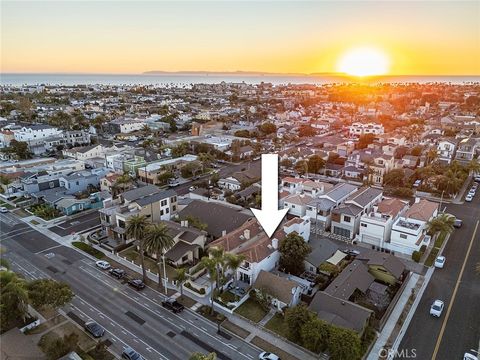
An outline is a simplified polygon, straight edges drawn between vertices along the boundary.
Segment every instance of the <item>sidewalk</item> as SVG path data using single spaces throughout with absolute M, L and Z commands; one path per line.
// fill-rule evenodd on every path
M 462 187 L 455 198 L 452 201 L 453 204 L 463 204 L 464 202 L 464 195 L 471 182 L 472 178 L 472 176 L 473 175 L 469 174 Z
M 382 331 L 378 337 L 367 358 L 367 360 L 377 360 L 382 349 L 387 343 L 392 334 L 399 319 L 402 314 L 407 303 L 412 293 L 412 289 L 414 289 L 420 279 L 420 275 L 413 273 L 408 282 L 403 292 L 391 314 L 384 327 Z M 420 294 L 417 294 L 417 298 L 418 298 Z M 410 308 L 410 313 L 412 310 Z M 406 323 L 407 321 L 403 322 Z

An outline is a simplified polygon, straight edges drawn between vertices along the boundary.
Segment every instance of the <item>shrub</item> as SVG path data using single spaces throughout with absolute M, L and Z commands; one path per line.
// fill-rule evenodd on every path
M 72 242 L 72 245 L 77 248 L 97 258 L 98 259 L 103 259 L 105 256 L 106 255 L 102 252 L 85 243 L 76 241 L 78 242 Z
M 411 256 L 413 261 L 417 262 L 418 263 L 420 261 L 422 253 L 419 251 L 414 251 Z

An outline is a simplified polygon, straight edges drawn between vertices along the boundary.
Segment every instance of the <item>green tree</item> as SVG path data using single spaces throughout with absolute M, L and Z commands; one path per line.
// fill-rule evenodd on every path
M 19 318 L 26 320 L 28 303 L 29 300 L 27 286 L 25 280 L 17 276 L 17 274 L 11 271 L 1 271 L 0 274 L 0 319 L 1 329 L 5 331 L 11 322 Z
M 367 134 L 361 135 L 358 140 L 357 147 L 357 149 L 363 149 L 368 147 L 368 145 L 373 143 L 375 136 L 374 134 L 369 133 Z
M 184 268 L 181 268 L 175 269 L 175 275 L 174 279 L 177 283 L 179 288 L 180 288 L 181 297 L 183 297 L 183 285 L 188 278 L 188 276 L 187 269 L 183 267 Z
M 394 187 L 403 187 L 404 185 L 404 181 L 405 173 L 403 169 L 393 169 L 386 174 L 385 175 L 383 179 L 384 185 Z
M 288 336 L 291 340 L 296 342 L 300 340 L 301 336 L 301 330 L 307 322 L 311 320 L 314 315 L 308 309 L 305 305 L 301 304 L 294 307 L 288 308 L 285 312 L 285 321 L 287 325 L 288 331 Z
M 298 131 L 298 135 L 301 137 L 311 137 L 316 135 L 316 130 L 310 125 L 301 125 Z
M 159 285 L 161 285 L 161 275 L 162 261 L 165 261 L 164 256 L 165 251 L 173 246 L 175 242 L 172 236 L 170 235 L 168 227 L 163 223 L 159 223 L 148 226 L 145 233 L 145 250 L 152 254 L 156 255 L 158 262 Z M 165 278 L 165 294 L 167 290 L 166 274 L 163 274 L 163 278 Z
M 480 174 L 480 161 L 477 159 L 473 159 L 468 163 L 467 168 L 469 172 L 478 173 Z
M 77 348 L 79 338 L 76 333 L 72 332 L 72 333 L 64 335 L 63 338 L 59 337 L 51 338 L 44 335 L 40 340 L 39 344 L 49 360 L 55 360 L 69 353 Z
M 307 169 L 308 167 L 308 172 L 311 173 L 317 174 L 325 165 L 325 162 L 320 155 L 312 155 L 308 160 Z
M 189 150 L 189 145 L 187 142 L 183 142 L 179 144 L 172 148 L 172 155 L 174 158 L 183 156 L 187 154 Z
M 312 351 L 318 353 L 326 350 L 329 342 L 329 335 L 330 327 L 328 324 L 314 316 L 309 319 L 301 328 L 300 335 L 302 342 L 303 346 Z
M 329 352 L 331 360 L 357 360 L 361 358 L 361 342 L 359 337 L 354 331 L 347 329 L 331 326 L 329 330 L 328 352 Z
M 187 162 L 182 168 L 181 171 L 182 177 L 187 178 L 191 177 L 196 175 L 203 170 L 203 166 L 202 162 L 198 161 Z
M 7 148 L 2 149 L 2 151 L 10 154 L 14 154 L 17 158 L 21 160 L 28 159 L 32 157 L 32 155 L 30 151 L 26 142 L 14 140 L 11 140 L 10 143 L 9 147 Z
M 228 269 L 232 270 L 233 274 L 234 282 L 235 289 L 237 286 L 237 270 L 241 265 L 245 259 L 245 256 L 241 254 L 237 254 L 227 253 L 225 255 L 225 263 Z M 235 298 L 237 298 L 237 293 L 235 293 Z
M 297 161 L 294 168 L 297 173 L 301 175 L 303 175 L 307 173 L 308 169 L 308 165 L 307 161 L 303 160 L 299 160 L 301 161 Z
M 286 158 L 287 159 L 284 159 L 280 161 L 280 165 L 284 167 L 289 168 L 293 165 L 292 161 L 290 159 Z
M 212 315 L 214 312 L 214 286 L 217 273 L 217 264 L 215 260 L 214 259 L 207 256 L 203 256 L 205 257 L 202 257 L 201 262 L 202 266 L 207 270 L 209 277 L 211 291 L 210 294 L 211 309 L 210 311 Z
M 27 287 L 31 304 L 36 308 L 50 308 L 55 309 L 60 307 L 71 301 L 74 295 L 74 294 L 69 285 L 65 283 L 56 281 L 52 279 L 39 279 L 28 283 Z
M 276 133 L 277 128 L 276 128 L 275 124 L 274 124 L 270 122 L 266 122 L 259 126 L 259 130 L 266 135 L 273 134 L 271 133 Z
M 128 238 L 133 238 L 136 242 L 139 249 L 139 253 L 141 266 L 143 275 L 143 282 L 147 282 L 148 279 L 145 267 L 145 235 L 146 229 L 149 223 L 145 215 L 132 215 L 127 221 L 125 233 Z
M 429 221 L 426 226 L 427 230 L 432 236 L 438 233 L 442 233 L 449 234 L 454 230 L 455 217 L 449 214 L 444 213 L 437 216 Z
M 294 232 L 288 234 L 285 239 L 281 243 L 279 248 L 280 254 L 280 263 L 279 267 L 286 272 L 291 274 L 298 275 L 304 270 L 304 261 L 307 256 L 311 251 L 311 249 L 307 242 L 301 236 Z

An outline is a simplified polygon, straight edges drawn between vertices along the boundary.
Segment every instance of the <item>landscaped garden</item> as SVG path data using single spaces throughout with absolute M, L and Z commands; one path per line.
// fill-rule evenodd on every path
M 252 321 L 253 322 L 257 323 L 265 317 L 268 311 L 263 308 L 258 302 L 250 298 L 241 305 L 234 312 Z
M 101 259 L 105 257 L 105 254 L 102 252 L 94 248 L 88 244 L 81 242 L 77 242 L 72 242 L 72 245 L 77 248 L 97 258 L 97 259 Z
M 45 204 L 37 204 L 30 206 L 28 210 L 36 216 L 48 221 L 56 218 L 62 216 L 61 212 L 58 210 Z

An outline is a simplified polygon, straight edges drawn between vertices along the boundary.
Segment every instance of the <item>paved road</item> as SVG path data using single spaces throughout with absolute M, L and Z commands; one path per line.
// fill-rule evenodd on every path
M 50 229 L 52 231 L 61 236 L 69 235 L 73 233 L 78 233 L 95 227 L 100 225 L 100 217 L 98 211 L 89 211 L 88 213 L 81 215 L 72 217 L 64 222 L 58 224 Z
M 479 348 L 480 334 L 480 275 L 475 273 L 475 264 L 480 262 L 480 194 L 477 194 L 473 202 L 459 205 L 449 204 L 446 211 L 453 214 L 464 221 L 463 227 L 453 232 L 443 253 L 446 257 L 445 269 L 436 269 L 414 315 L 400 346 L 399 351 L 405 350 L 405 354 L 411 353 L 411 349 L 415 349 L 417 359 L 425 359 L 448 360 L 462 359 L 465 351 Z M 446 306 L 441 318 L 435 318 L 429 315 L 429 307 L 436 298 L 444 301 Z M 448 306 L 452 307 L 447 320 Z M 460 279 L 460 275 L 463 265 L 465 269 Z M 458 286 L 454 300 L 453 294 Z
M 216 326 L 188 309 L 179 315 L 173 314 L 159 305 L 164 296 L 149 287 L 139 293 L 95 267 L 94 261 L 75 250 L 58 244 L 44 235 L 24 224 L 11 225 L 3 215 L 0 219 L 0 233 L 3 245 L 6 249 L 5 258 L 10 260 L 15 271 L 21 272 L 28 278 L 44 278 L 49 277 L 69 283 L 76 295 L 71 305 L 65 307 L 65 312 L 70 313 L 80 324 L 91 317 L 99 322 L 107 331 L 106 337 L 111 341 L 111 349 L 117 354 L 121 353 L 122 347 L 128 344 L 138 351 L 147 359 L 186 359 L 195 351 L 203 352 L 216 351 L 220 359 L 231 359 L 252 360 L 258 356 L 259 351 L 247 343 L 235 337 L 229 339 L 216 334 Z

